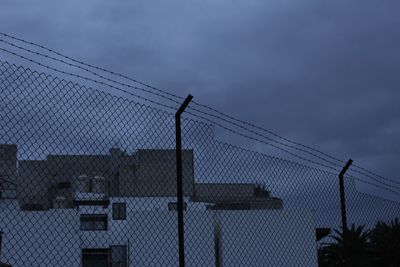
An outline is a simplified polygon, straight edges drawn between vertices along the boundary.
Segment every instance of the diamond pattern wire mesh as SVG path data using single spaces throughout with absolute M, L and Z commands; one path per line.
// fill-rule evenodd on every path
M 0 262 L 20 266 L 178 266 L 178 246 L 176 190 L 175 134 L 174 113 L 141 104 L 125 97 L 94 89 L 25 68 L 0 61 L 0 170 L 1 198 L 0 223 L 1 239 Z M 341 228 L 337 174 L 239 147 L 219 140 L 215 137 L 214 126 L 185 115 L 182 122 L 183 164 L 183 183 L 185 207 L 185 258 L 187 266 L 317 266 L 317 248 L 320 244 L 316 239 L 316 228 Z M 345 181 L 349 224 L 354 223 L 371 227 L 379 220 L 390 220 L 399 215 L 400 207 L 398 203 L 357 192 L 358 183 L 347 176 Z

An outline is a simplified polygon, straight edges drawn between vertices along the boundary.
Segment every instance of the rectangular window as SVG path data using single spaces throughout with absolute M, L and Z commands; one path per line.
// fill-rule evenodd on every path
M 171 211 L 176 210 L 174 211 L 178 210 L 178 203 L 176 202 L 171 202 L 169 203 L 168 204 L 168 209 Z M 187 204 L 185 201 L 183 204 L 183 210 L 186 210 L 187 208 Z
M 58 188 L 61 189 L 67 189 L 71 188 L 71 183 L 69 182 L 62 182 L 58 183 Z
M 82 249 L 82 266 L 85 267 L 109 267 L 110 251 L 109 249 Z
M 3 232 L 0 231 L 0 256 L 1 258 L 2 248 L 2 240 Z
M 126 218 L 126 203 L 113 203 L 113 219 L 116 220 L 125 220 Z
M 102 231 L 107 230 L 108 224 L 108 219 L 106 214 L 82 214 L 80 218 L 80 229 L 83 231 Z
M 114 267 L 127 267 L 127 247 L 125 246 L 111 246 L 111 266 Z

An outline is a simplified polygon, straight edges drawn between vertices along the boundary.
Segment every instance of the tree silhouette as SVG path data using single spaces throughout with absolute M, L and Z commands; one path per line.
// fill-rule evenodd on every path
M 387 224 L 383 222 L 378 222 L 375 228 L 371 232 L 370 238 L 371 246 L 371 256 L 374 266 L 395 267 L 400 266 L 400 223 L 397 217 L 396 219 Z
M 335 266 L 348 267 L 363 267 L 370 266 L 369 253 L 369 231 L 364 230 L 364 226 L 359 226 L 357 227 L 353 224 L 350 229 L 349 229 L 343 233 L 335 230 L 335 234 L 330 236 L 334 241 L 333 243 L 327 243 L 323 244 L 319 254 L 320 258 L 320 266 L 327 266 L 331 267 Z

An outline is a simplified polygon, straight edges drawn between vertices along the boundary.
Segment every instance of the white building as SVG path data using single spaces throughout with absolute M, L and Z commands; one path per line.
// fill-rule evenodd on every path
M 122 165 L 117 161 L 110 162 L 111 156 L 53 156 L 57 161 L 25 162 L 25 170 L 45 170 L 57 170 L 57 177 L 43 181 L 43 188 L 37 188 L 29 192 L 28 171 L 20 176 L 16 167 L 16 147 L 8 146 L 3 148 L 10 157 L 0 164 L 8 173 L 8 177 L 17 177 L 14 181 L 22 181 L 26 188 L 0 187 L 0 230 L 1 234 L 0 263 L 7 263 L 14 267 L 49 266 L 121 267 L 130 266 L 178 266 L 178 233 L 175 191 L 171 185 L 166 188 L 161 184 L 157 184 L 163 173 L 153 167 L 155 160 L 163 159 L 164 168 L 171 167 L 171 151 L 141 151 L 134 156 L 124 155 L 124 160 L 132 169 L 122 169 L 116 174 L 108 168 Z M 317 266 L 317 253 L 314 217 L 312 211 L 294 211 L 284 209 L 280 199 L 270 197 L 269 192 L 253 184 L 195 184 L 192 163 L 187 168 L 184 218 L 185 226 L 185 260 L 187 266 Z M 41 206 L 34 202 L 30 210 L 20 209 L 20 201 L 43 199 Z M 144 162 L 149 163 L 146 169 L 157 175 L 155 179 L 143 174 Z M 72 167 L 79 166 L 84 171 L 89 165 L 92 172 L 84 176 Z M 104 163 L 102 173 L 96 174 L 95 163 L 100 161 Z M 175 172 L 167 171 L 168 181 L 173 181 Z M 117 189 L 111 190 L 114 177 L 118 178 Z M 136 175 L 136 183 L 128 183 L 130 175 Z M 14 192 L 25 191 L 22 198 Z M 189 150 L 187 158 L 192 162 L 192 154 Z M 37 173 L 35 181 L 42 177 L 43 173 Z M 145 180 L 154 186 L 144 185 Z M 64 163 L 56 166 L 53 162 Z M 147 191 L 150 196 L 142 195 Z
M 7 263 L 14 267 L 43 266 L 80 266 L 80 243 L 79 216 L 75 210 L 26 211 L 8 209 L 0 211 L 0 231 L 2 232 L 0 258 L 0 263 Z M 16 205 L 12 204 L 13 209 Z
M 174 198 L 111 198 L 109 206 L 83 206 L 78 209 L 52 209 L 48 211 L 19 211 L 1 210 L 0 215 L 0 228 L 3 233 L 0 262 L 6 262 L 14 266 L 145 266 L 178 266 L 177 214 L 174 209 Z M 185 225 L 185 253 L 187 266 L 317 266 L 317 257 L 313 214 L 311 212 L 282 210 L 206 210 L 203 204 L 187 202 L 187 208 L 184 215 Z

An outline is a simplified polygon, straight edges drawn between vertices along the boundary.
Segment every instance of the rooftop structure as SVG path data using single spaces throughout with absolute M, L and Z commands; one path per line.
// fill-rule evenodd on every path
M 67 206 L 71 206 L 74 198 L 74 192 L 78 191 L 90 193 L 102 193 L 109 197 L 167 197 L 176 195 L 176 183 L 175 150 L 139 150 L 130 155 L 116 148 L 112 148 L 107 155 L 48 155 L 45 160 L 19 160 L 18 174 L 15 181 L 18 185 L 18 198 L 23 208 L 51 209 L 54 198 L 63 196 L 66 200 Z M 183 177 L 184 195 L 190 197 L 193 193 L 194 176 L 193 171 L 193 151 L 186 149 L 183 153 Z
M 0 229 L 3 233 L 4 247 L 0 260 L 15 265 L 33 265 L 39 262 L 53 266 L 101 266 L 97 264 L 123 264 L 118 266 L 148 266 L 155 262 L 163 262 L 163 266 L 177 266 L 177 261 L 176 192 L 175 150 L 138 150 L 130 155 L 118 149 L 112 148 L 107 155 L 48 155 L 45 160 L 22 160 L 17 163 L 16 149 L 12 150 L 5 161 L 14 173 L 12 183 L 16 185 L 18 200 L 14 198 L 8 202 L 0 200 L 1 211 Z M 312 212 L 283 210 L 282 200 L 271 197 L 270 192 L 260 185 L 251 183 L 196 183 L 194 175 L 194 156 L 192 150 L 184 150 L 183 157 L 184 199 L 187 254 L 188 266 L 197 266 L 199 262 L 205 265 L 227 265 L 244 260 L 251 265 L 265 261 L 275 266 L 284 266 L 288 258 L 300 258 L 303 266 L 316 266 L 315 236 Z M 49 256 L 53 252 L 57 254 L 56 265 Z M 275 236 L 274 249 L 266 244 Z M 257 237 L 252 233 L 255 228 L 263 229 Z M 23 242 L 17 237 L 21 234 L 30 237 Z M 51 244 L 44 243 L 43 238 L 51 239 Z M 193 249 L 199 246 L 205 249 L 199 251 Z M 20 252 L 27 257 L 15 257 Z M 19 210 L 18 201 L 24 210 Z
M 1 169 L 8 175 L 7 183 L 15 186 L 14 191 L 23 210 L 46 210 L 52 208 L 72 208 L 78 205 L 109 205 L 109 197 L 131 197 L 135 198 L 150 197 L 176 197 L 176 177 L 175 150 L 159 149 L 140 149 L 133 153 L 129 154 L 117 148 L 111 148 L 108 154 L 98 155 L 49 155 L 43 160 L 23 160 L 17 161 L 17 147 L 13 145 L 1 145 Z M 280 209 L 284 206 L 281 200 L 270 196 L 270 192 L 255 183 L 196 183 L 194 175 L 194 155 L 193 150 L 183 150 L 182 154 L 183 160 L 183 194 L 193 202 L 208 203 L 208 209 L 240 209 L 244 210 L 259 209 Z

